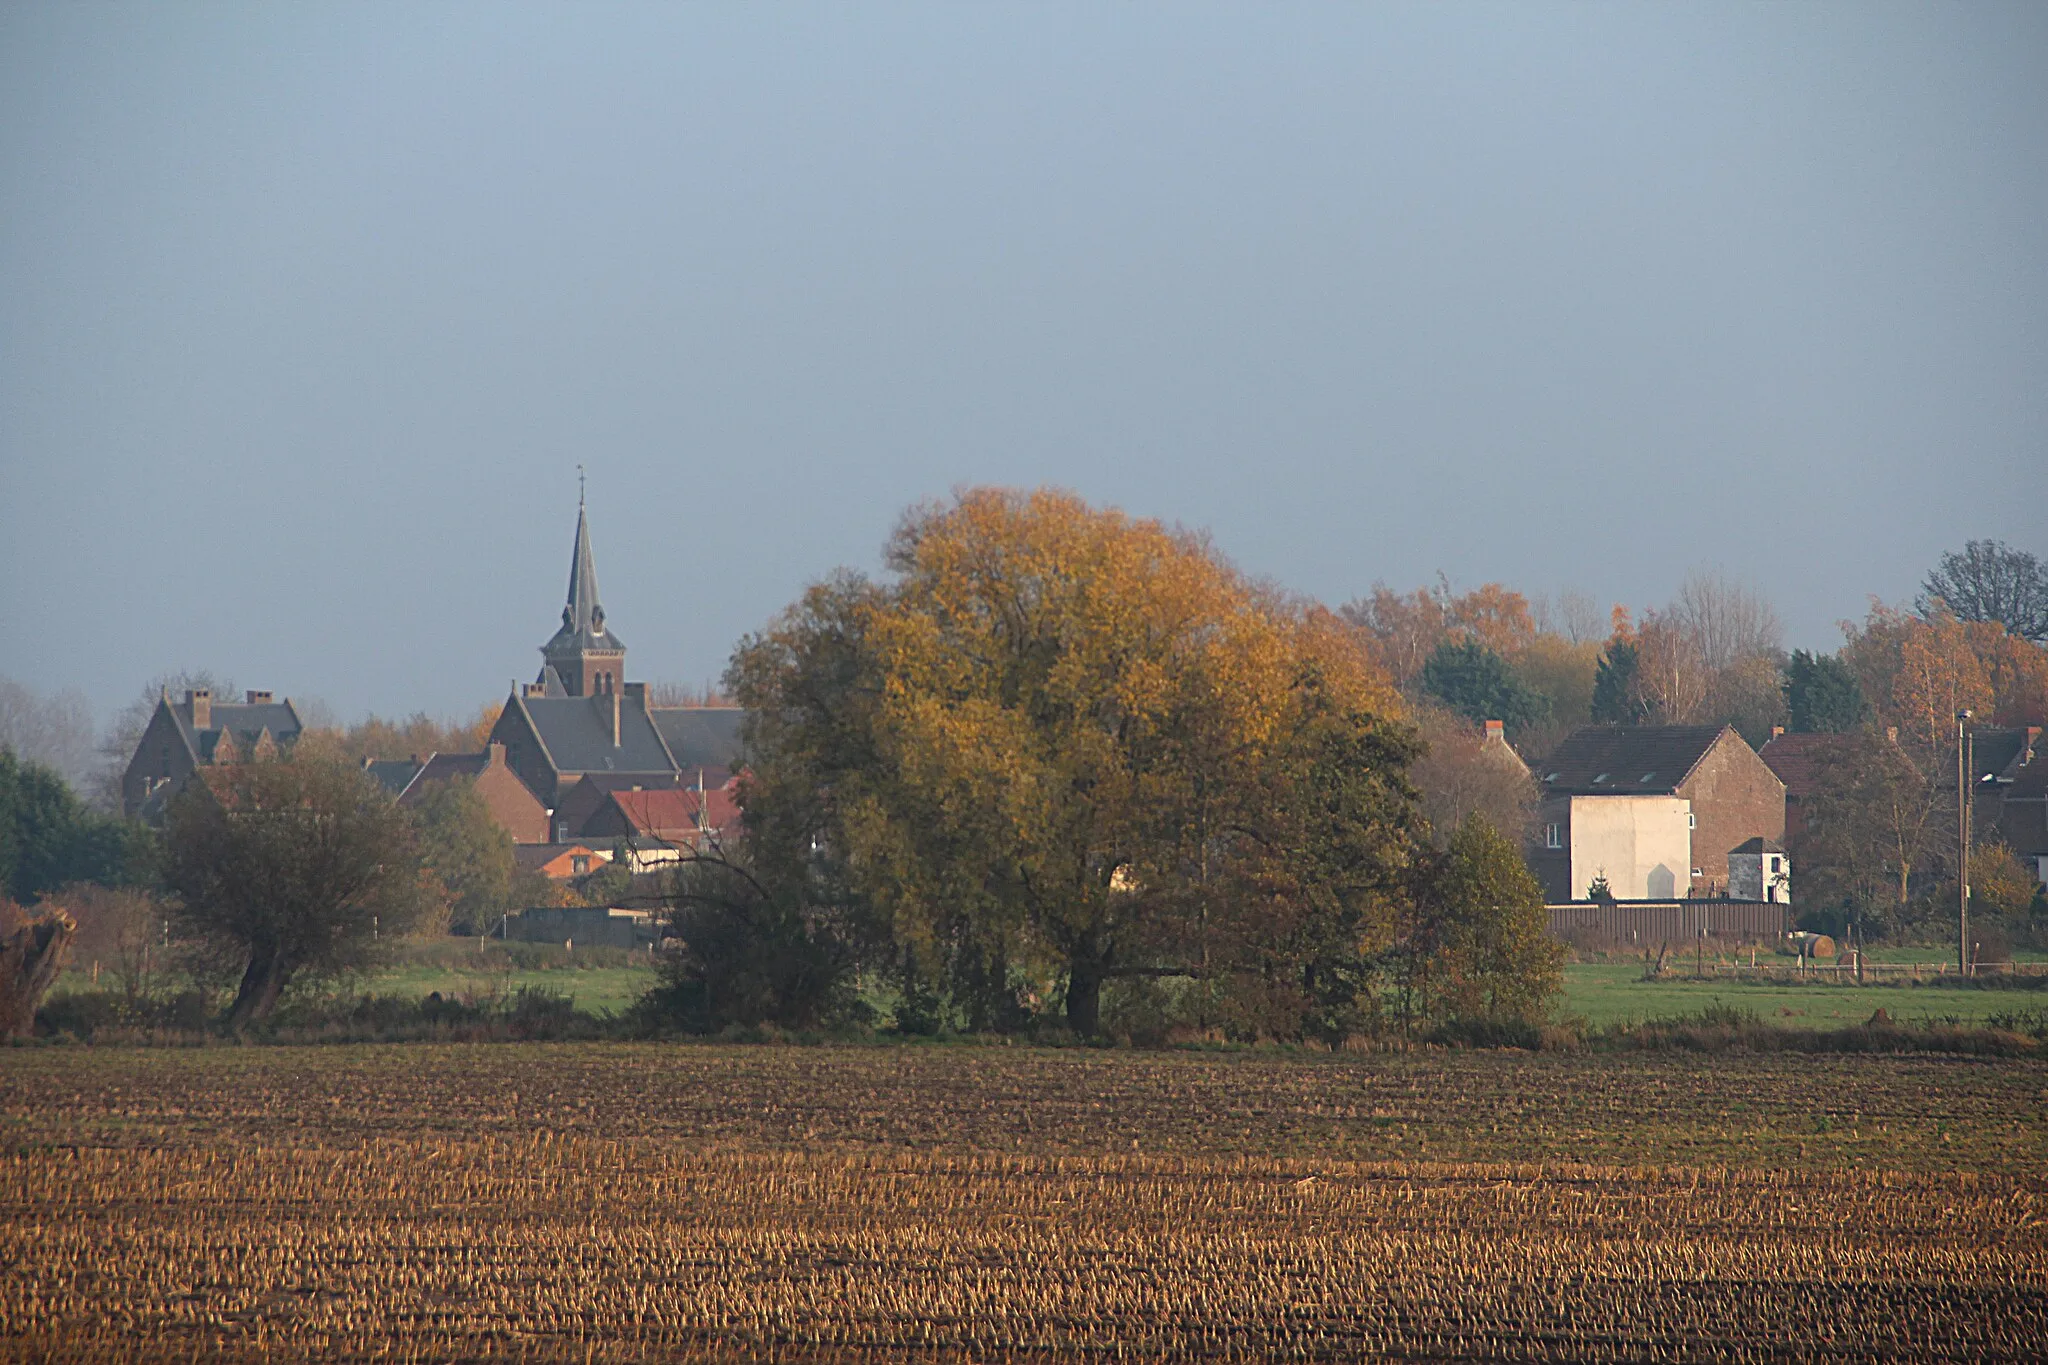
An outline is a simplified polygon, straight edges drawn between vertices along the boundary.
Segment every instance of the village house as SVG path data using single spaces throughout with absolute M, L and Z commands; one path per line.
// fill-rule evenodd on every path
M 468 780 L 498 825 L 520 845 L 547 843 L 551 834 L 548 809 L 508 765 L 504 745 L 491 744 L 478 754 L 433 753 L 422 759 L 416 755 L 407 760 L 385 761 L 365 760 L 364 768 L 393 794 L 401 806 L 414 807 L 437 785 L 459 780 Z
M 686 854 L 716 848 L 739 827 L 739 813 L 730 779 L 720 787 L 620 790 L 606 792 L 601 803 L 582 826 L 582 837 L 594 841 L 622 841 L 632 852 L 635 873 L 682 861 Z
M 215 701 L 209 688 L 188 689 L 181 700 L 173 701 L 166 690 L 162 695 L 123 774 L 121 789 L 124 814 L 132 818 L 157 819 L 165 802 L 182 790 L 198 768 L 270 758 L 296 742 L 304 727 L 290 700 L 277 701 L 269 691 L 248 690 L 242 702 Z
M 1680 896 L 1729 895 L 1730 855 L 1752 838 L 1782 844 L 1785 826 L 1785 786 L 1731 726 L 1588 726 L 1574 732 L 1535 768 L 1540 792 L 1536 839 L 1528 860 L 1550 902 L 1585 900 L 1598 880 L 1618 900 L 1669 900 Z

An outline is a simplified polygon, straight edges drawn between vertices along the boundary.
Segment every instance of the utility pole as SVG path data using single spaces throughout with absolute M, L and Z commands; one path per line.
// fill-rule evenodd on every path
M 1959 973 L 1967 977 L 1970 973 L 1969 932 L 1969 874 L 1971 785 L 1969 780 L 1971 739 L 1968 724 L 1972 714 L 1969 709 L 1956 712 L 1957 738 L 1957 783 L 1959 848 L 1957 864 L 1958 898 L 1958 951 Z

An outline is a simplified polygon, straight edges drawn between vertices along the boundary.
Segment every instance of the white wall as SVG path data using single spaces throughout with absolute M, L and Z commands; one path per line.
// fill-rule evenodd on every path
M 1571 898 L 1583 899 L 1596 876 L 1604 875 L 1616 899 L 1668 899 L 1684 895 L 1691 888 L 1691 805 L 1685 798 L 1662 796 L 1593 796 L 1571 798 L 1570 823 Z

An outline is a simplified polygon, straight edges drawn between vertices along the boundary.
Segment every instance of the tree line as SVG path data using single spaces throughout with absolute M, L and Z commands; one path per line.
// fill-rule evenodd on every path
M 686 861 L 670 893 L 674 946 L 649 1009 L 686 1027 L 888 1019 L 904 1030 L 1069 1028 L 1076 1033 L 1301 1038 L 1529 1030 L 1558 987 L 1558 957 L 1519 847 L 1536 794 L 1525 769 L 1482 740 L 1475 722 L 1496 718 L 1531 756 L 1575 724 L 1724 721 L 1830 735 L 1796 859 L 1808 912 L 1883 934 L 1934 925 L 1955 821 L 1939 780 L 1958 708 L 2007 724 L 2039 723 L 2048 703 L 2039 564 L 1991 542 L 1943 558 L 1912 611 L 1875 604 L 1835 654 L 1783 653 L 1775 613 L 1747 587 L 1696 573 L 1665 609 L 1600 612 L 1584 598 L 1530 599 L 1502 585 L 1374 592 L 1333 612 L 1244 578 L 1203 538 L 1049 492 L 973 491 L 908 512 L 888 544 L 881 578 L 843 571 L 819 583 L 736 650 L 721 695 L 749 709 L 744 840 Z M 362 753 L 480 744 L 487 718 L 311 730 L 283 761 L 204 771 L 155 832 L 99 814 L 51 770 L 0 747 L 0 888 L 15 902 L 64 897 L 128 987 L 163 974 L 175 940 L 182 969 L 234 984 L 231 1025 L 260 1021 L 295 982 L 366 966 L 406 932 L 477 931 L 510 908 L 582 898 L 515 869 L 510 840 L 466 783 L 451 784 L 404 811 L 361 770 Z M 2024 921 L 2032 881 L 1994 847 L 1978 857 L 1979 899 Z M 580 890 L 609 904 L 623 864 Z

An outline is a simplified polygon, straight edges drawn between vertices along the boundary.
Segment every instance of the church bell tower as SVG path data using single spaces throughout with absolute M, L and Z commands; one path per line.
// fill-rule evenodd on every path
M 545 662 L 538 681 L 550 696 L 591 696 L 622 691 L 623 684 L 625 645 L 607 627 L 604 610 L 600 605 L 584 501 L 579 489 L 579 506 L 568 591 L 560 628 L 541 649 Z

